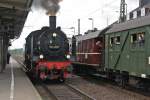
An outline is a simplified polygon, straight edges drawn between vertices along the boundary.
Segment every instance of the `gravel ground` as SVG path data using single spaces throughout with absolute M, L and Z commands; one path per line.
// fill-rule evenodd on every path
M 96 83 L 85 79 L 81 77 L 73 75 L 71 78 L 67 79 L 67 83 L 71 84 L 79 89 L 89 95 L 97 100 L 150 100 L 150 97 L 147 97 L 140 94 L 129 91 L 116 86 L 114 86 L 105 82 L 99 82 L 99 84 Z M 21 61 L 23 61 L 23 57 L 19 56 L 20 57 L 13 57 L 20 60 Z
M 99 84 L 92 82 L 90 82 L 80 77 L 72 75 L 74 76 L 70 78 L 65 82 L 69 82 L 67 83 L 71 84 L 76 87 L 82 91 L 86 93 L 97 100 L 150 100 L 150 97 L 147 97 L 140 94 L 129 91 L 116 86 L 113 86 L 113 85 L 102 82 L 99 83 Z
M 47 91 L 44 90 L 42 86 L 38 85 L 35 85 L 36 88 L 43 100 L 52 100 L 50 96 L 47 92 Z

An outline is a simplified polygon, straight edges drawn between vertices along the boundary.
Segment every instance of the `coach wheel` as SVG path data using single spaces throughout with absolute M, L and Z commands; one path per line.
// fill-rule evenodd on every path
M 38 71 L 37 73 L 36 71 L 35 79 L 35 83 L 39 83 L 41 81 L 40 76 L 40 71 Z M 33 73 L 32 72 L 32 74 L 33 74 Z
M 58 79 L 58 80 L 60 83 L 64 83 L 65 82 L 65 78 L 62 76 L 61 75 Z
M 58 79 L 60 83 L 64 83 L 65 81 L 66 80 L 62 77 L 61 77 Z
M 136 84 L 138 89 L 140 89 L 146 91 L 150 91 L 150 80 L 148 79 L 146 79 L 140 78 L 137 84 Z
M 121 73 L 121 85 L 124 89 L 127 84 L 128 84 L 129 80 L 129 73 L 124 71 Z
M 121 75 L 120 70 L 116 70 L 115 75 L 115 80 L 118 84 L 119 86 L 121 82 Z
M 114 80 L 114 74 L 112 69 L 107 69 L 107 78 L 110 80 Z

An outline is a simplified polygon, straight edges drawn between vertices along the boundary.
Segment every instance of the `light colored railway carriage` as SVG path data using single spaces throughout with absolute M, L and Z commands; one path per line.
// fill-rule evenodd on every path
M 104 62 L 104 35 L 100 33 L 103 31 L 96 31 L 94 32 L 90 32 L 86 34 L 78 36 L 76 36 L 76 62 L 73 63 L 79 65 L 83 65 L 82 67 L 80 66 L 80 68 L 85 67 L 84 69 L 85 71 L 85 68 L 89 70 L 94 69 L 92 70 L 96 70 L 103 66 Z
M 119 73 L 124 73 L 124 72 L 129 75 L 139 77 L 146 78 L 150 78 L 150 16 L 144 16 L 142 17 L 127 21 L 123 23 L 115 24 L 112 27 L 107 33 L 106 31 L 105 44 L 105 68 L 114 72 L 119 71 L 121 72 Z

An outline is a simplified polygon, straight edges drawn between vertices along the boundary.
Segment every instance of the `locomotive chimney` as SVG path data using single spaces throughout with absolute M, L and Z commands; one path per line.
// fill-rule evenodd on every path
M 55 29 L 56 29 L 56 16 L 49 16 L 50 26 L 50 28 Z

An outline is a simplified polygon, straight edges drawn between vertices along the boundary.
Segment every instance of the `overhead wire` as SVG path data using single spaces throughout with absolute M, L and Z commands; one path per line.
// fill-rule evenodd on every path
M 102 9 L 103 11 L 103 8 L 106 8 L 114 3 L 115 3 L 116 0 L 112 0 L 111 2 L 107 3 L 101 7 L 96 9 L 96 10 L 93 11 L 89 13 L 85 16 L 80 18 L 81 19 L 82 19 L 89 16 L 90 15 L 91 15 L 101 10 Z

